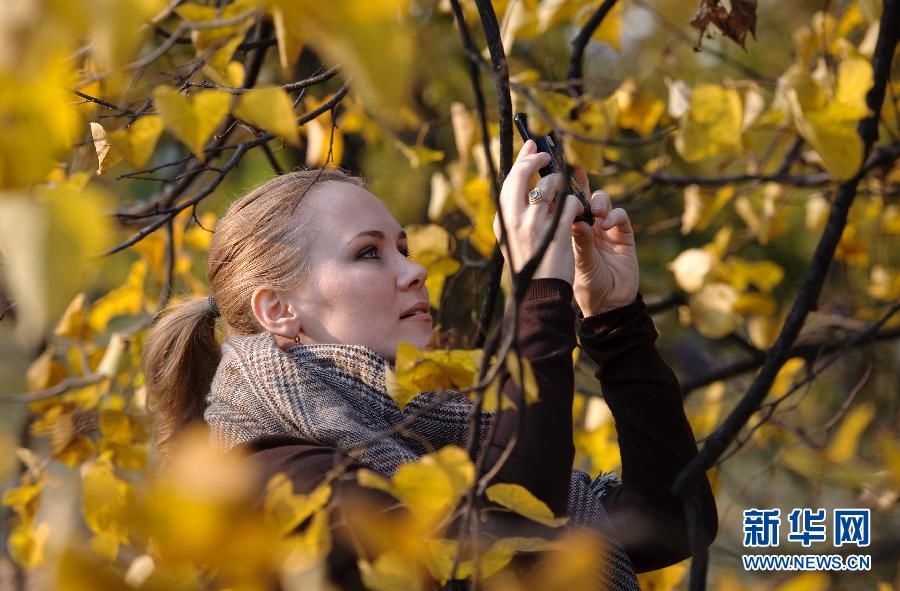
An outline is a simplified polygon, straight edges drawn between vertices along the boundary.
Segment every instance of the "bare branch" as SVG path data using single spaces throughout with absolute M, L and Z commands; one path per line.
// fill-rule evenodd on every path
M 567 77 L 569 84 L 569 88 L 571 96 L 580 96 L 583 92 L 583 55 L 586 47 L 592 36 L 602 23 L 605 18 L 614 6 L 617 0 L 604 0 L 602 4 L 598 7 L 573 40 L 572 49 Z

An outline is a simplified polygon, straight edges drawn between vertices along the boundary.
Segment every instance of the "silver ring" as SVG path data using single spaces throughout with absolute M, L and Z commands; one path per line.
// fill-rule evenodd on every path
M 536 187 L 530 191 L 528 195 L 529 199 L 529 205 L 535 204 L 541 201 L 546 201 L 549 205 L 550 201 L 543 195 L 541 188 Z

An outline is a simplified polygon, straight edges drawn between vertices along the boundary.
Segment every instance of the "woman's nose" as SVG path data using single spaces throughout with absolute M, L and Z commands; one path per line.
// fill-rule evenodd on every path
M 405 259 L 406 263 L 404 271 L 402 275 L 402 281 L 403 287 L 408 288 L 420 287 L 424 284 L 427 277 L 427 268 L 420 264 L 408 259 Z

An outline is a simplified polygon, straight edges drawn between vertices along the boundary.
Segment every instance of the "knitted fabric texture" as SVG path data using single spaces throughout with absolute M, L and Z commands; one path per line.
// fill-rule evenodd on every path
M 211 441 L 224 452 L 264 435 L 289 435 L 303 438 L 324 446 L 344 450 L 359 449 L 355 456 L 359 463 L 386 476 L 392 476 L 399 466 L 450 444 L 466 447 L 472 403 L 467 397 L 447 391 L 421 393 L 401 410 L 389 395 L 385 383 L 385 369 L 390 362 L 369 347 L 343 344 L 295 345 L 285 351 L 278 347 L 270 332 L 254 335 L 229 337 L 222 346 L 222 357 L 208 395 L 204 419 L 209 426 Z M 572 470 L 568 503 L 569 527 L 589 528 L 600 532 L 607 542 L 609 553 L 605 560 L 598 560 L 600 589 L 639 591 L 633 566 L 617 539 L 612 523 L 601 502 L 602 495 L 621 483 L 617 475 L 608 472 L 593 480 L 586 472 Z M 479 437 L 483 443 L 494 417 L 492 413 L 483 412 Z M 439 395 L 450 398 L 427 412 L 421 411 Z M 401 431 L 387 435 L 398 423 L 410 421 Z

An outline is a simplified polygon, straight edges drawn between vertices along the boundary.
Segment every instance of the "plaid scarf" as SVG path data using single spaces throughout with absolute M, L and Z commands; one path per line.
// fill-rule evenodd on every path
M 448 391 L 421 393 L 401 410 L 389 395 L 385 383 L 385 369 L 390 362 L 367 346 L 337 344 L 295 345 L 285 351 L 278 347 L 271 333 L 264 332 L 254 335 L 229 337 L 222 346 L 222 356 L 209 393 L 204 417 L 214 444 L 224 451 L 264 435 L 289 435 L 303 438 L 331 448 L 347 450 L 363 446 L 356 455 L 358 463 L 389 477 L 403 464 L 450 444 L 465 447 L 469 433 L 472 403 L 465 395 L 451 397 L 433 409 L 423 412 L 424 408 Z M 633 567 L 618 540 L 611 521 L 600 500 L 609 489 L 622 484 L 615 473 L 606 473 L 593 480 L 586 472 L 573 469 L 569 489 L 569 527 L 583 527 L 599 530 L 610 546 L 607 560 L 597 562 L 603 589 L 639 591 Z M 479 437 L 483 443 L 494 417 L 493 413 L 483 412 Z M 404 429 L 385 435 L 400 423 L 410 421 Z

